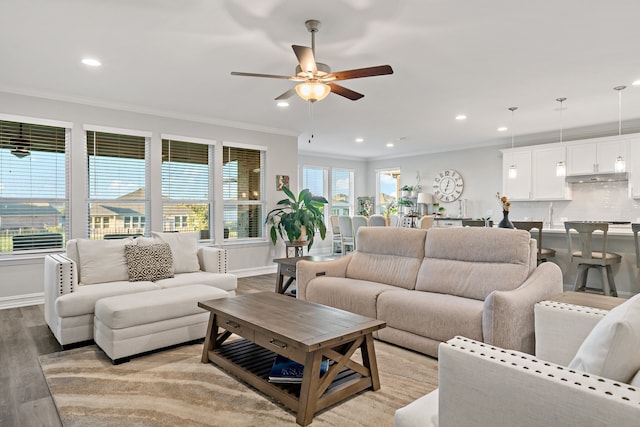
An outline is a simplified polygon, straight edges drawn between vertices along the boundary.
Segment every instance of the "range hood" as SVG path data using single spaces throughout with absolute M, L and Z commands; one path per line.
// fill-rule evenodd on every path
M 566 176 L 566 182 L 571 183 L 584 183 L 603 182 L 624 181 L 628 180 L 628 172 L 619 172 L 617 173 L 599 173 L 580 175 L 570 175 Z

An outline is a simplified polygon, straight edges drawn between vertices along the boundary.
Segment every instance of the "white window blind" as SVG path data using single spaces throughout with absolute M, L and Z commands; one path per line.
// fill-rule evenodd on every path
M 200 239 L 212 239 L 213 237 L 210 233 L 210 188 L 209 145 L 205 144 L 162 139 L 162 184 L 163 206 L 163 230 L 183 232 L 200 231 Z
M 352 215 L 354 211 L 353 204 L 354 204 L 353 175 L 353 171 L 341 169 L 332 169 L 331 191 L 332 215 Z
M 325 197 L 328 197 L 327 186 L 327 168 L 303 166 L 303 188 L 309 189 L 312 194 Z
M 120 238 L 124 235 L 144 235 L 146 228 L 147 199 L 145 190 L 147 179 L 147 141 L 146 137 L 93 131 L 87 131 L 88 185 L 89 213 L 89 238 L 94 239 Z
M 263 197 L 264 163 L 265 152 L 261 150 L 228 146 L 223 146 L 223 190 L 224 212 L 224 227 L 225 239 L 236 239 L 263 238 L 263 217 L 264 201 Z
M 0 253 L 9 253 L 15 251 L 35 251 L 53 248 L 63 248 L 68 234 L 66 216 L 68 205 L 66 186 L 67 182 L 67 159 L 68 133 L 66 128 L 8 121 L 0 121 Z

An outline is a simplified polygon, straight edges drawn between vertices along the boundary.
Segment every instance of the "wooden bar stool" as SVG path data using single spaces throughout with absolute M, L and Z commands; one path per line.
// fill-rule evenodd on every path
M 546 248 L 542 247 L 542 237 L 543 221 L 512 221 L 515 228 L 525 230 L 531 232 L 532 229 L 536 229 L 538 230 L 536 239 L 538 248 L 537 261 L 538 264 L 545 262 L 550 258 L 556 257 L 556 252 L 554 249 Z
M 621 263 L 621 255 L 607 251 L 607 243 L 608 223 L 602 222 L 574 222 L 564 222 L 568 241 L 569 251 L 571 258 L 571 262 L 578 260 L 578 268 L 574 287 L 574 291 L 597 291 L 606 294 L 606 288 L 608 284 L 610 296 L 617 297 L 617 292 L 613 275 L 611 265 Z M 602 289 L 596 288 L 590 288 L 586 286 L 588 273 L 590 268 L 596 268 L 601 272 L 603 283 Z M 597 230 L 602 231 L 602 246 L 600 251 L 593 251 L 593 233 Z M 574 230 L 578 233 L 580 248 L 577 252 L 573 250 L 573 240 L 570 231 Z

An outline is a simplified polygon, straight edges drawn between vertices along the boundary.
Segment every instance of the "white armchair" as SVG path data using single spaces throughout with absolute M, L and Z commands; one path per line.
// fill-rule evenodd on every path
M 536 318 L 537 356 L 500 348 L 462 337 L 456 337 L 439 346 L 439 389 L 398 410 L 395 416 L 395 427 L 422 426 L 484 426 L 488 427 L 511 426 L 527 427 L 550 426 L 638 426 L 640 418 L 640 387 L 590 374 L 566 367 L 567 360 L 571 360 L 585 338 L 607 311 L 559 303 L 542 302 L 536 305 Z M 631 381 L 634 385 L 639 377 L 637 373 Z

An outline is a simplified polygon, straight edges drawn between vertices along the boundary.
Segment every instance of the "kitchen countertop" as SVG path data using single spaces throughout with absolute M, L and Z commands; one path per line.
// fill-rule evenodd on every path
M 609 226 L 608 232 L 608 236 L 633 236 L 633 232 L 630 224 L 613 224 Z M 566 234 L 564 224 L 554 224 L 550 227 L 546 224 L 543 229 L 543 233 L 556 234 Z M 596 232 L 596 234 L 601 234 L 601 232 Z

